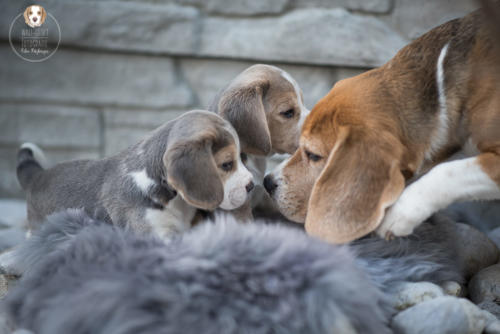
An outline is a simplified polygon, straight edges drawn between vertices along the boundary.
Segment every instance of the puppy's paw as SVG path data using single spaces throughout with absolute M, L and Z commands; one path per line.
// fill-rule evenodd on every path
M 391 240 L 396 237 L 400 237 L 410 235 L 413 231 L 416 226 L 420 223 L 420 221 L 413 219 L 402 210 L 397 208 L 397 206 L 390 208 L 387 212 L 384 218 L 382 223 L 377 230 L 377 234 L 381 237 L 387 240 Z
M 422 222 L 432 214 L 433 208 L 424 202 L 420 201 L 413 196 L 411 192 L 405 192 L 392 207 L 387 210 L 382 222 L 377 230 L 377 234 L 382 238 L 389 239 L 396 237 L 408 236 L 413 233 L 414 229 Z

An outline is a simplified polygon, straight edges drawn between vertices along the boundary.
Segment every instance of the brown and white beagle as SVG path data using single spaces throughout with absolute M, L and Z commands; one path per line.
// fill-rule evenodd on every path
M 318 102 L 306 119 L 301 133 L 299 149 L 274 172 L 265 178 L 264 184 L 284 215 L 297 222 L 304 222 L 307 233 L 334 243 L 348 242 L 374 231 L 384 237 L 409 235 L 423 221 L 435 212 L 456 201 L 499 199 L 500 194 L 500 63 L 495 51 L 495 41 L 481 11 L 476 11 L 461 19 L 453 20 L 432 30 L 404 48 L 385 65 L 355 77 L 338 82 L 326 96 Z M 451 155 L 461 149 L 473 157 L 447 162 Z
M 242 218 L 251 217 L 251 206 L 255 207 L 262 199 L 266 195 L 262 185 L 266 169 L 266 162 L 265 157 L 277 153 L 293 153 L 298 147 L 298 142 L 302 125 L 309 111 L 304 104 L 302 91 L 296 81 L 286 71 L 274 66 L 262 64 L 257 64 L 246 69 L 233 80 L 217 95 L 209 109 L 217 113 L 222 117 L 230 122 L 236 130 L 241 142 L 242 157 L 245 164 L 252 173 L 256 187 L 252 194 L 252 203 L 242 207 L 236 215 Z
M 45 10 L 42 6 L 36 5 L 31 5 L 26 8 L 23 14 L 25 21 L 26 24 L 32 28 L 40 27 L 45 21 L 47 15 Z

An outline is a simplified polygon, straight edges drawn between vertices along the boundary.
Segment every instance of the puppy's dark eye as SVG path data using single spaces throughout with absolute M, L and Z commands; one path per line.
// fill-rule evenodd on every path
M 285 118 L 289 118 L 288 119 L 293 117 L 295 113 L 293 108 L 283 112 L 279 112 L 281 113 L 279 114 Z
M 241 153 L 240 156 L 242 162 L 245 163 L 248 159 L 248 157 L 246 153 Z
M 227 172 L 232 170 L 234 165 L 234 162 L 232 161 L 228 161 L 230 162 L 225 162 L 221 165 L 221 169 Z
M 41 15 L 41 12 L 39 10 L 38 15 Z
M 315 154 L 308 151 L 305 152 L 308 159 L 309 160 L 315 162 L 320 160 L 323 158 L 320 156 Z
M 30 15 L 34 14 L 30 11 L 29 14 Z

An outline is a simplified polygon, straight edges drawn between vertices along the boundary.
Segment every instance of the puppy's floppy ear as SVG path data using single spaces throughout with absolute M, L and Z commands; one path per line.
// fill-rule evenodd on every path
M 222 182 L 218 174 L 216 164 L 212 152 L 212 141 L 204 136 L 193 140 L 182 140 L 169 145 L 163 157 L 163 162 L 167 172 L 167 181 L 174 189 L 178 191 L 187 203 L 198 208 L 206 210 L 213 210 L 218 207 L 223 200 L 224 192 Z
M 42 7 L 40 7 L 42 12 L 41 22 L 39 23 L 43 24 L 45 21 L 46 17 L 47 13 L 46 15 L 46 10 Z
M 25 23 L 29 25 L 31 24 L 29 20 L 28 13 L 31 7 L 32 6 L 28 6 L 25 10 L 23 14 L 25 21 Z
M 405 187 L 405 179 L 400 170 L 401 145 L 395 137 L 387 133 L 379 133 L 375 135 L 368 135 L 359 130 L 355 130 L 340 126 L 335 146 L 329 156 L 325 167 L 314 185 L 309 202 L 305 228 L 309 234 L 333 243 L 343 243 L 351 241 L 374 231 L 381 224 L 386 209 L 396 201 Z
M 228 88 L 221 96 L 217 107 L 219 115 L 229 121 L 235 129 L 240 139 L 242 152 L 260 155 L 269 155 L 271 152 L 271 138 L 264 106 L 263 102 L 263 98 L 269 86 L 269 81 L 261 79 Z

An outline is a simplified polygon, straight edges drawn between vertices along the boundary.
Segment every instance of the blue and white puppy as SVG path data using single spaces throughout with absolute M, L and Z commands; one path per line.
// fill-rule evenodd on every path
M 98 160 L 79 160 L 61 163 L 49 169 L 42 169 L 43 152 L 33 144 L 24 144 L 18 154 L 17 176 L 22 188 L 27 191 L 28 219 L 31 225 L 60 210 L 71 208 L 82 208 L 93 217 L 144 233 L 152 233 L 165 239 L 190 227 L 197 208 L 208 210 L 219 208 L 233 210 L 244 204 L 253 187 L 252 176 L 241 161 L 239 138 L 230 123 L 213 113 L 202 111 L 191 111 L 161 126 L 140 142 L 111 157 Z

